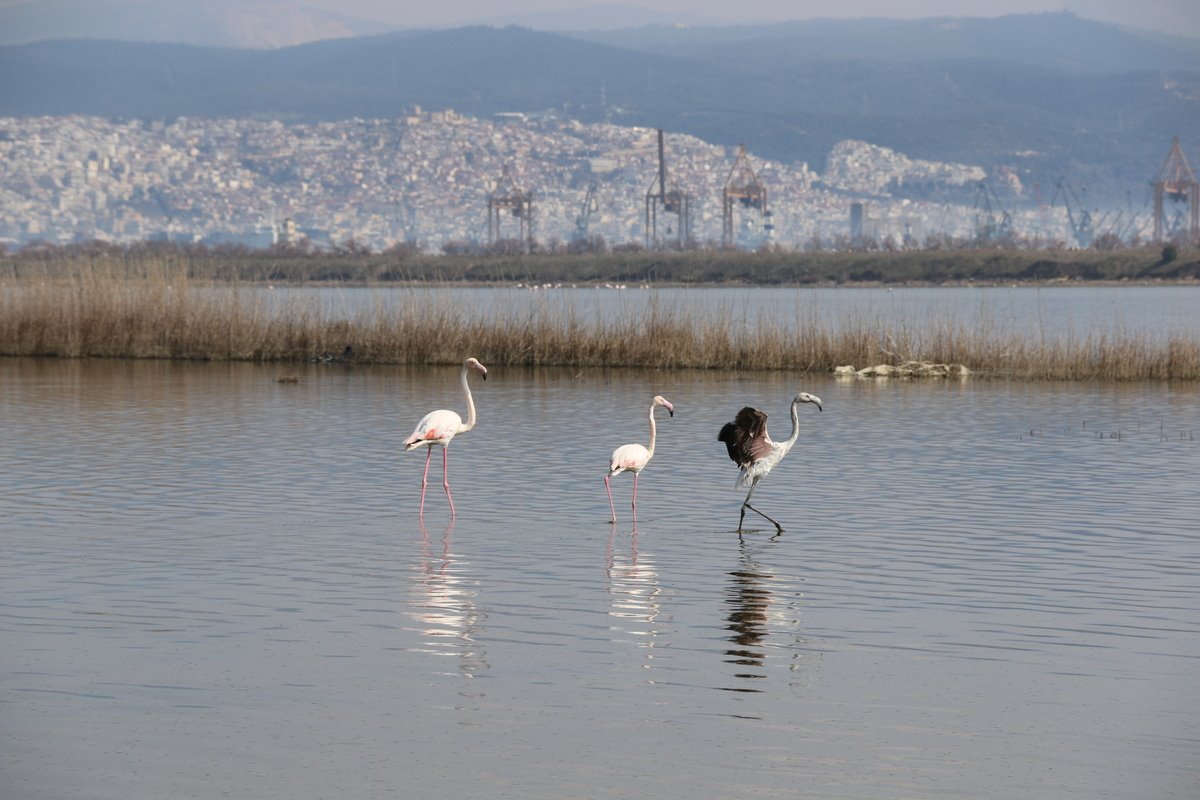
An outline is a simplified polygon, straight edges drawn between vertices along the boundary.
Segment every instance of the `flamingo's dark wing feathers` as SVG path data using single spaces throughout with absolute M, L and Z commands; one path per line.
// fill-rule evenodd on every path
M 737 413 L 734 421 L 723 426 L 718 436 L 718 441 L 725 442 L 730 459 L 740 466 L 745 466 L 764 456 L 772 450 L 766 427 L 766 413 L 752 407 L 745 407 Z
M 722 427 L 718 435 L 718 441 L 725 443 L 730 459 L 736 463 L 739 461 L 738 452 L 738 431 L 735 423 L 729 422 Z

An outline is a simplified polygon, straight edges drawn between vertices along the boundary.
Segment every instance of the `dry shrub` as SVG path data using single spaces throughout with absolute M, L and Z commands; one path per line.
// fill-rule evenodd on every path
M 346 319 L 321 309 L 315 297 L 283 299 L 262 290 L 189 279 L 186 269 L 168 259 L 154 266 L 140 261 L 135 270 L 119 260 L 98 259 L 66 273 L 6 278 L 0 286 L 0 355 L 286 361 L 339 357 L 348 346 L 354 360 L 363 363 L 456 363 L 468 352 L 493 365 L 754 369 L 825 372 L 845 363 L 858 366 L 915 361 L 964 364 L 974 371 L 1026 379 L 1136 380 L 1200 378 L 1200 341 L 1179 334 L 1161 340 L 1144 333 L 1124 331 L 1050 337 L 998 329 L 985 320 L 972 326 L 935 318 L 898 324 L 881 316 L 840 319 L 835 327 L 801 308 L 787 325 L 755 324 L 747 315 L 728 308 L 714 314 L 653 301 L 646 309 L 606 319 L 547 305 L 485 311 L 425 290 L 381 293 L 371 309 Z

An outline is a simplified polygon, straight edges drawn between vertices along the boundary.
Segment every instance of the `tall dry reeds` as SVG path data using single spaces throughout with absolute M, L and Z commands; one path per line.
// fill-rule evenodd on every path
M 0 355 L 290 361 L 338 357 L 349 347 L 353 360 L 362 363 L 457 363 L 466 352 L 494 365 L 737 369 L 827 372 L 836 366 L 923 361 L 964 364 L 974 372 L 1026 379 L 1138 380 L 1143 379 L 1200 380 L 1200 340 L 1178 335 L 1163 339 L 1124 330 L 1057 336 L 1006 331 L 984 323 L 971 324 L 935 318 L 897 323 L 882 315 L 838 320 L 836 327 L 800 310 L 789 326 L 749 325 L 746 315 L 729 309 L 715 313 L 654 302 L 636 311 L 602 319 L 556 305 L 494 309 L 486 313 L 426 290 L 390 290 L 365 311 L 346 316 L 323 309 L 314 295 L 280 297 L 261 288 L 195 281 L 178 265 L 164 261 L 154 268 L 100 260 L 66 274 L 7 276 L 0 282 Z

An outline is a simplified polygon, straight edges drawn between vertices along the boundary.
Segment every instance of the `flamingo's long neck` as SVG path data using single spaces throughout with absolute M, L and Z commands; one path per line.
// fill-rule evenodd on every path
M 460 380 L 465 397 L 467 406 L 467 420 L 459 432 L 465 432 L 473 429 L 476 423 L 476 411 L 472 396 L 468 382 L 468 368 L 464 365 L 460 374 Z
M 798 398 L 793 400 L 790 407 L 790 411 L 792 423 L 792 429 L 789 438 L 780 446 L 785 454 L 795 444 L 798 439 L 799 433 L 799 421 L 798 408 L 800 401 Z
M 654 415 L 655 405 L 651 404 L 648 415 L 649 421 L 649 443 L 647 448 L 649 456 L 648 457 L 653 455 L 655 449 L 656 433 L 656 425 Z

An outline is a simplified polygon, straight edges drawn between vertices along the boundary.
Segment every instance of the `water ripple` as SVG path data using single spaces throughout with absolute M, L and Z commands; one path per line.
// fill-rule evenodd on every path
M 861 384 L 792 376 L 493 370 L 476 394 L 481 424 L 451 445 L 451 480 L 459 515 L 452 522 L 439 484 L 431 485 L 424 521 L 416 518 L 422 458 L 399 445 L 423 410 L 457 403 L 454 369 L 306 369 L 299 384 L 275 384 L 270 366 L 0 361 L 0 458 L 7 482 L 0 503 L 0 632 L 6 643 L 0 698 L 6 706 L 6 770 L 26 797 L 69 795 L 87 782 L 96 797 L 175 796 L 181 781 L 238 796 L 384 796 L 397 784 L 416 794 L 451 791 L 532 797 L 645 795 L 934 796 L 1172 797 L 1199 781 L 1200 542 L 1195 529 L 1200 448 L 1177 433 L 1197 428 L 1197 389 L 1155 385 Z M 826 410 L 803 409 L 801 441 L 754 495 L 787 529 L 735 532 L 742 495 L 715 432 L 744 403 L 763 406 L 775 436 L 787 435 L 787 400 L 798 387 L 821 394 Z M 645 407 L 654 392 L 673 399 L 676 417 L 659 420 L 658 451 L 641 478 L 636 526 L 631 519 L 629 475 L 614 480 L 619 522 L 610 526 L 602 477 L 609 451 L 646 435 Z M 321 751 L 320 769 L 294 755 Z M 447 752 L 471 752 L 471 760 L 448 763 Z M 42 771 L 47 762 L 94 766 Z

